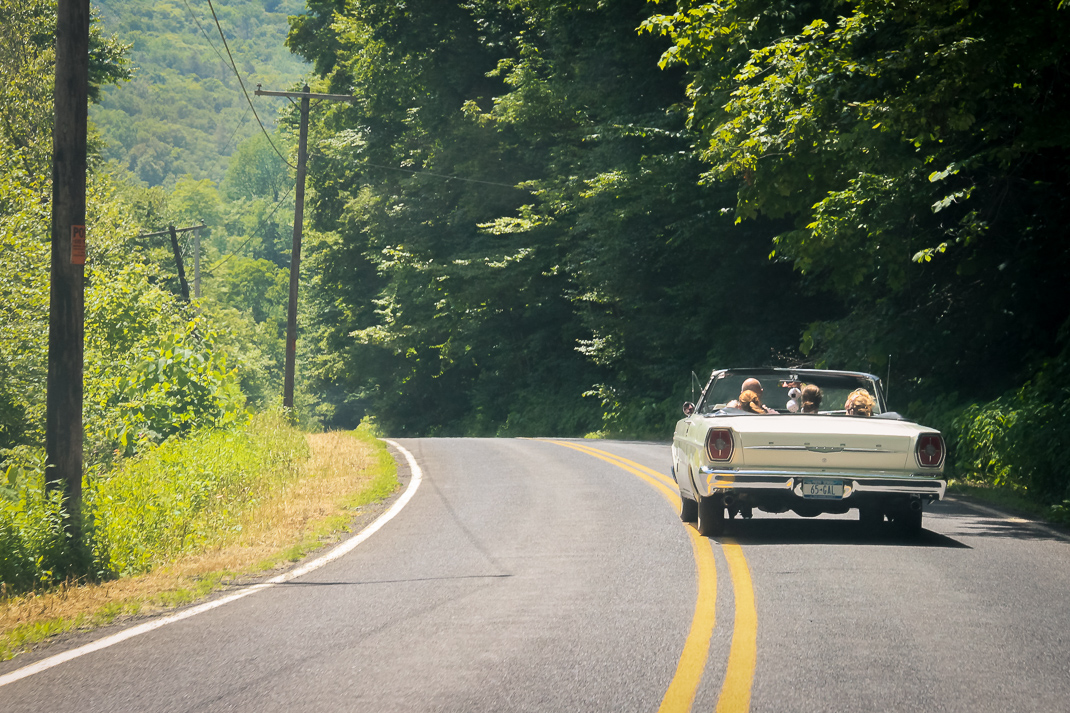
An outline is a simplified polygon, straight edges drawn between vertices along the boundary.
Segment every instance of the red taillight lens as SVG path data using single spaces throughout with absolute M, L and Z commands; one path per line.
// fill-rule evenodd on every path
M 938 467 L 942 464 L 945 453 L 945 446 L 943 438 L 937 434 L 923 434 L 918 438 L 916 451 L 918 464 L 923 467 Z
M 734 443 L 731 431 L 727 429 L 712 429 L 707 433 L 706 444 L 706 449 L 709 459 L 713 461 L 727 461 L 731 459 L 734 447 Z

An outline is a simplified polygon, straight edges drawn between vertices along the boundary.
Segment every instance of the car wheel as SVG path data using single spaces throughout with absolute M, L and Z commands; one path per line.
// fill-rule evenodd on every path
M 723 533 L 725 525 L 725 508 L 722 500 L 718 495 L 702 498 L 697 504 L 697 531 L 704 536 L 717 536 Z
M 880 508 L 871 506 L 859 507 L 859 522 L 863 529 L 868 530 L 874 530 L 880 527 L 884 521 L 884 516 L 883 512 Z
M 895 529 L 902 535 L 908 537 L 913 537 L 919 535 L 922 530 L 923 510 L 919 508 L 916 510 L 905 510 L 897 512 L 894 517 L 894 521 Z
M 688 523 L 692 523 L 696 521 L 698 514 L 698 503 L 694 500 L 685 497 L 681 495 L 681 502 L 680 517 L 683 522 Z

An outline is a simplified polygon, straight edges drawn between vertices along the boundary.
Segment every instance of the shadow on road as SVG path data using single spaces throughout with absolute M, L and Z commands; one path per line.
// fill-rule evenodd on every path
M 324 582 L 297 580 L 279 583 L 279 586 L 290 587 L 352 586 L 363 585 L 397 584 L 438 581 L 479 580 L 511 578 L 513 574 L 487 574 L 485 575 L 462 575 L 384 580 L 350 581 L 328 581 Z
M 1067 542 L 1070 538 L 1051 529 L 1046 526 L 1040 526 L 1031 522 L 1018 519 L 1006 519 L 991 517 L 963 516 L 965 517 L 949 517 L 956 530 L 953 535 L 964 537 L 988 537 L 1035 541 Z
M 956 496 L 955 500 L 941 502 L 931 511 L 939 517 L 954 530 L 951 535 L 963 537 L 988 537 L 1035 541 L 1046 541 L 1070 543 L 1070 534 L 1064 528 L 1018 516 L 1013 512 L 1007 512 L 1002 516 L 988 514 L 961 496 Z
M 730 540 L 741 545 L 845 545 L 862 546 L 873 545 L 888 546 L 972 549 L 967 545 L 945 535 L 924 529 L 916 536 L 904 536 L 888 523 L 876 529 L 867 529 L 855 520 L 812 520 L 788 518 L 762 518 L 749 520 L 729 520 L 726 524 L 724 535 L 716 540 Z

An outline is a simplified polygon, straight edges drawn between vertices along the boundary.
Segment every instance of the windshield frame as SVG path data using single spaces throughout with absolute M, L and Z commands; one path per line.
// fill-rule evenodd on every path
M 859 387 L 865 388 L 873 395 L 876 403 L 873 416 L 889 413 L 887 407 L 880 378 L 870 373 L 838 370 L 776 368 L 765 367 L 761 368 L 733 368 L 714 370 L 696 405 L 695 412 L 708 415 L 718 413 L 741 415 L 750 413 L 737 409 L 724 407 L 730 400 L 738 397 L 738 393 L 734 394 L 727 400 L 722 400 L 722 394 L 715 388 L 719 383 L 728 380 L 741 380 L 752 377 L 761 380 L 767 394 L 772 389 L 787 382 L 808 383 L 841 381 L 847 384 L 855 381 Z M 846 415 L 843 407 L 831 408 L 832 403 L 826 403 L 818 414 L 805 414 L 824 416 Z M 784 399 L 763 399 L 781 415 L 805 415 L 788 411 L 779 401 Z M 716 401 L 708 400 L 714 396 L 718 397 Z

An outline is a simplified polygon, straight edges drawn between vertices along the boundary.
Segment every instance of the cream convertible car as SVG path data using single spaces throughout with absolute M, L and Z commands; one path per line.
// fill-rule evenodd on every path
M 945 445 L 940 433 L 912 422 L 886 409 L 879 378 L 865 373 L 821 370 L 767 369 L 730 369 L 714 371 L 697 404 L 684 403 L 685 418 L 677 422 L 672 448 L 672 470 L 682 498 L 681 519 L 695 523 L 701 535 L 722 534 L 727 515 L 750 517 L 753 508 L 772 513 L 791 511 L 806 517 L 857 509 L 863 525 L 876 526 L 886 518 L 907 535 L 920 532 L 924 505 L 943 498 L 947 483 L 942 479 Z M 759 414 L 735 408 L 746 379 L 759 379 L 761 402 L 776 413 Z M 849 395 L 863 388 L 871 398 L 871 416 L 848 415 L 844 407 Z M 820 388 L 821 403 L 814 414 L 799 412 L 799 391 L 809 384 Z

